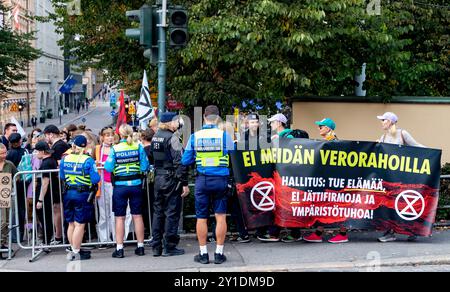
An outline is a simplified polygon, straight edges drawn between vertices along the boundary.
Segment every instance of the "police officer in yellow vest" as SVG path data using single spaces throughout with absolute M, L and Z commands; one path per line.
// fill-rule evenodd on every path
M 124 258 L 123 243 L 125 228 L 125 219 L 127 206 L 130 205 L 131 212 L 133 219 L 138 245 L 135 251 L 136 255 L 141 256 L 145 255 L 144 246 L 144 227 L 142 215 L 143 200 L 142 187 L 142 181 L 143 173 L 148 171 L 149 165 L 147 156 L 142 145 L 133 142 L 133 130 L 131 126 L 125 124 L 119 127 L 119 133 L 121 138 L 120 143 L 114 146 L 110 151 L 109 157 L 104 164 L 105 170 L 112 173 L 113 193 L 113 210 L 116 220 L 116 248 L 111 257 L 118 258 Z
M 220 119 L 219 114 L 219 109 L 215 106 L 211 105 L 205 108 L 203 129 L 191 135 L 182 158 L 182 164 L 187 166 L 195 163 L 197 167 L 197 174 L 195 186 L 195 205 L 197 221 L 197 235 L 200 247 L 200 253 L 194 257 L 194 261 L 204 264 L 209 264 L 209 258 L 206 245 L 208 228 L 207 221 L 209 214 L 210 202 L 212 202 L 216 220 L 216 228 L 217 246 L 213 261 L 217 264 L 221 264 L 227 260 L 223 252 L 225 237 L 227 229 L 226 221 L 227 203 L 227 195 L 231 186 L 229 183 L 229 152 L 234 149 L 233 141 L 229 134 L 219 129 L 217 125 Z
M 94 213 L 94 199 L 89 193 L 95 194 L 96 190 L 95 188 L 100 179 L 95 163 L 94 159 L 85 154 L 85 148 L 87 144 L 87 140 L 84 136 L 80 135 L 75 137 L 73 146 L 72 153 L 62 159 L 60 166 L 60 178 L 64 180 L 67 191 L 64 197 L 64 213 L 65 219 L 69 224 L 67 233 L 69 241 L 71 245 L 71 251 L 67 256 L 67 260 L 86 260 L 90 258 L 90 252 L 81 250 L 81 245 L 84 234 L 85 224 L 90 222 Z
M 176 113 L 166 112 L 161 114 L 160 118 L 159 129 L 152 139 L 150 151 L 150 158 L 154 161 L 155 175 L 154 194 L 155 192 L 154 211 L 154 216 L 152 229 L 153 233 L 153 240 L 152 244 L 154 256 L 174 256 L 184 254 L 184 250 L 176 247 L 179 241 L 178 229 L 182 205 L 182 197 L 189 195 L 188 180 L 188 168 L 181 164 L 182 152 L 183 149 L 178 137 L 174 134 L 179 128 L 179 119 Z

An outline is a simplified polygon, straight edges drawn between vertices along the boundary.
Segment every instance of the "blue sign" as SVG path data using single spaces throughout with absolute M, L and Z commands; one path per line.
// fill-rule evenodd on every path
M 110 103 L 116 103 L 116 97 L 115 93 L 111 93 L 110 98 Z
M 117 113 L 113 110 L 114 111 L 110 111 L 112 112 L 110 113 L 113 118 L 116 114 Z
M 67 79 L 65 80 L 64 84 L 60 87 L 59 91 L 64 94 L 66 93 L 70 93 L 73 88 L 77 82 L 73 75 L 69 75 Z
M 82 118 L 82 122 L 85 123 L 86 122 L 86 118 Z

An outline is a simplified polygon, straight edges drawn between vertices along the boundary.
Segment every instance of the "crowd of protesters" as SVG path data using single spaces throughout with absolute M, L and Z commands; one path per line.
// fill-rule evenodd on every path
M 129 126 L 120 128 L 120 134 L 112 127 L 105 127 L 98 133 L 94 133 L 84 125 L 69 125 L 61 130 L 54 125 L 47 125 L 44 130 L 35 127 L 26 138 L 20 135 L 15 124 L 9 123 L 5 125 L 3 134 L 0 138 L 0 172 L 14 175 L 19 171 L 39 170 L 43 173 L 39 176 L 23 175 L 18 178 L 17 190 L 19 238 L 13 238 L 18 241 L 30 240 L 30 226 L 25 221 L 31 222 L 32 210 L 36 209 L 38 228 L 37 244 L 49 246 L 67 244 L 67 232 L 71 227 L 65 221 L 66 206 L 64 199 L 66 191 L 60 181 L 65 179 L 57 172 L 48 172 L 61 168 L 61 161 L 70 155 L 86 155 L 95 161 L 95 167 L 101 177 L 95 201 L 97 210 L 96 217 L 92 221 L 101 249 L 112 248 L 111 242 L 116 242 L 113 257 L 120 258 L 124 257 L 123 242 L 135 233 L 138 240 L 138 246 L 135 253 L 140 256 L 144 255 L 143 238 L 150 238 L 152 221 L 157 220 L 152 230 L 156 231 L 157 239 L 152 244 L 154 256 L 183 254 L 185 251 L 174 248 L 179 240 L 176 229 L 164 230 L 164 220 L 173 220 L 178 221 L 178 217 L 168 218 L 167 211 L 181 213 L 178 199 L 174 209 L 166 206 L 170 202 L 168 188 L 175 188 L 183 197 L 189 194 L 183 173 L 183 189 L 179 188 L 176 180 L 164 187 L 164 176 L 168 174 L 159 169 L 156 173 L 158 185 L 155 193 L 161 194 L 155 199 L 152 167 L 158 164 L 165 165 L 164 160 L 178 161 L 181 168 L 181 152 L 158 152 L 158 147 L 166 147 L 162 139 L 171 139 L 172 135 L 180 127 L 179 123 L 171 124 L 172 116 L 164 116 L 161 124 L 155 118 L 149 122 L 149 128 L 144 131 L 135 131 Z M 261 131 L 261 122 L 258 113 L 250 113 L 244 118 L 242 135 L 236 135 L 234 125 L 227 123 L 215 125 L 216 121 L 204 119 L 209 123 L 232 135 L 231 139 L 240 147 L 257 149 L 278 139 L 305 138 L 309 137 L 305 131 L 289 129 L 287 118 L 280 112 L 269 119 L 272 136 L 266 131 Z M 201 228 L 200 254 L 196 257 L 196 261 L 207 263 L 201 258 L 206 251 L 205 240 L 206 220 L 209 216 L 208 208 L 213 207 L 217 213 L 224 215 L 230 210 L 232 220 L 238 232 L 230 237 L 230 241 L 245 243 L 251 241 L 249 233 L 245 225 L 235 189 L 231 188 L 228 192 L 227 199 L 222 199 L 219 205 L 210 206 L 210 201 L 206 192 L 203 203 L 199 202 L 197 192 L 195 196 L 197 220 L 197 228 Z M 310 234 L 302 236 L 300 229 L 295 228 L 283 229 L 277 226 L 267 226 L 256 230 L 255 237 L 264 242 L 293 242 L 303 240 L 310 242 L 323 242 L 324 228 L 320 226 Z M 137 165 L 146 173 L 143 188 L 141 180 L 136 178 L 135 183 L 113 181 L 117 168 L 114 164 L 115 153 L 125 147 L 125 149 L 138 151 L 141 156 Z M 398 117 L 393 113 L 388 112 L 377 117 L 381 122 L 384 133 L 378 142 L 425 147 L 413 139 L 407 131 L 397 127 Z M 336 123 L 329 117 L 316 122 L 319 133 L 323 140 L 331 142 L 338 140 L 336 132 Z M 220 225 L 215 227 L 209 241 L 220 241 L 216 253 L 223 254 L 224 231 L 226 231 L 225 217 L 215 216 Z M 347 229 L 341 226 L 338 234 L 330 239 L 330 243 L 343 243 L 348 241 Z M 6 248 L 7 240 L 8 218 L 1 218 L 2 248 Z M 396 240 L 395 234 L 390 230 L 378 241 L 385 242 Z M 171 250 L 162 250 L 163 241 L 172 242 Z M 136 195 L 125 195 L 125 188 L 132 188 Z M 74 248 L 72 244 L 69 251 L 73 257 Z M 223 256 L 216 264 L 226 260 Z M 189 144 L 186 151 L 193 151 Z M 76 252 L 82 253 L 77 245 Z M 195 159 L 191 157 L 185 161 Z

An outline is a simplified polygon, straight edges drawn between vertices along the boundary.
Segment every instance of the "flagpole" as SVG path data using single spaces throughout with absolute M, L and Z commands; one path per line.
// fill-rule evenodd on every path
M 61 86 L 59 87 L 58 92 L 60 92 L 61 88 L 64 86 L 67 81 L 72 75 L 73 74 L 69 74 L 63 82 Z

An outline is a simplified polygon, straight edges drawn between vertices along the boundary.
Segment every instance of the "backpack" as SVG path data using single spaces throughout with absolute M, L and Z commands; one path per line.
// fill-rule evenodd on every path
M 24 149 L 25 151 L 25 153 L 23 155 L 17 168 L 19 172 L 26 171 L 32 171 L 32 154 L 29 153 L 28 150 Z M 33 174 L 31 173 L 26 174 L 22 175 L 21 179 L 24 181 L 31 181 Z
M 293 129 L 295 130 L 292 130 L 289 134 L 293 136 L 295 138 L 304 138 L 309 139 L 309 135 L 306 131 L 298 129 Z

